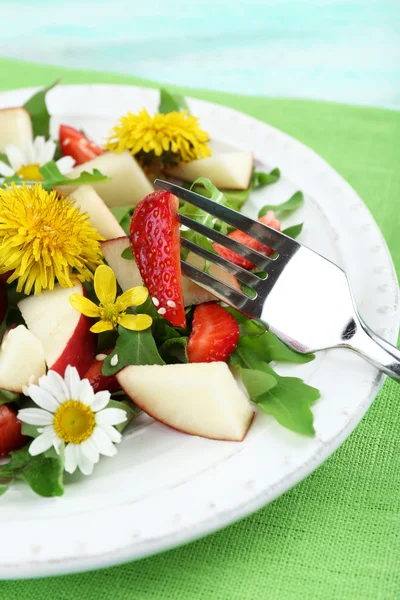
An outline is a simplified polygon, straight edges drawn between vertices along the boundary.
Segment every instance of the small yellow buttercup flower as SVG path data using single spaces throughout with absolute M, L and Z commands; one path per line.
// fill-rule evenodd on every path
M 188 114 L 187 111 L 179 112 L 172 112 L 165 114 L 156 114 L 152 117 L 144 107 L 138 114 L 128 113 L 122 116 L 111 132 L 105 146 L 107 150 L 113 151 L 118 153 L 128 149 L 142 165 L 148 165 L 155 159 L 161 160 L 165 165 L 170 164 L 184 163 L 197 159 L 205 158 L 211 155 L 211 151 L 207 143 L 209 139 L 208 133 L 200 129 L 197 118 Z
M 53 290 L 56 280 L 64 287 L 73 287 L 75 277 L 84 282 L 93 279 L 93 273 L 103 258 L 100 246 L 102 238 L 90 222 L 87 214 L 82 214 L 74 204 L 55 191 L 46 191 L 40 183 L 30 187 L 26 185 L 18 186 L 13 184 L 5 189 L 0 189 L 0 275 L 12 271 L 6 283 L 17 281 L 17 292 L 23 291 L 29 295 L 33 289 L 35 295 L 46 289 Z
M 90 300 L 79 294 L 72 294 L 69 299 L 72 306 L 77 310 L 86 316 L 100 319 L 91 327 L 91 331 L 95 333 L 99 333 L 116 328 L 118 324 L 127 329 L 138 331 L 144 330 L 151 326 L 152 322 L 152 318 L 146 314 L 126 314 L 126 310 L 132 306 L 138 306 L 144 303 L 148 297 L 148 290 L 143 286 L 137 286 L 126 291 L 121 296 L 117 297 L 117 285 L 115 275 L 111 268 L 105 265 L 101 265 L 96 270 L 94 278 L 94 288 L 96 295 L 100 302 L 99 307 Z

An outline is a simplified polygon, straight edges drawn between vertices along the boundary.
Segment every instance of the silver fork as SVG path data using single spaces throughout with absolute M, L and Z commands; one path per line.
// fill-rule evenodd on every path
M 356 352 L 386 374 L 400 382 L 400 351 L 371 330 L 360 317 L 345 272 L 329 260 L 283 234 L 242 214 L 177 185 L 156 179 L 155 188 L 166 190 L 185 201 L 269 246 L 275 250 L 275 255 L 269 258 L 184 215 L 179 215 L 181 224 L 224 246 L 254 263 L 267 277 L 263 278 L 182 237 L 182 245 L 207 260 L 219 265 L 253 290 L 253 298 L 182 260 L 181 265 L 185 276 L 211 292 L 223 301 L 249 316 L 259 318 L 288 345 L 298 352 L 304 353 L 333 348 L 345 348 Z

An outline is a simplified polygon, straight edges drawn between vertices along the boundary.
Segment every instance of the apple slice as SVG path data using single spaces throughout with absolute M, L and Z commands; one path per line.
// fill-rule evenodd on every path
M 32 142 L 33 138 L 32 124 L 30 115 L 26 109 L 22 107 L 18 107 L 14 108 L 8 108 L 0 109 L 0 152 L 4 152 L 6 146 L 10 144 L 15 145 L 23 151 L 27 143 Z
M 96 335 L 89 331 L 92 324 L 91 320 L 74 309 L 69 302 L 69 296 L 73 294 L 85 295 L 83 286 L 79 281 L 74 287 L 64 288 L 58 284 L 51 290 L 43 291 L 40 295 L 27 297 L 17 304 L 28 328 L 43 344 L 45 358 L 49 369 L 54 370 L 63 376 L 67 365 L 75 366 L 81 377 L 85 374 L 92 362 L 96 352 Z
M 106 240 L 120 237 L 125 235 L 125 232 L 109 209 L 91 185 L 81 185 L 68 197 L 79 209 L 81 213 L 87 213 L 91 223 Z
M 129 238 L 126 236 L 102 242 L 101 246 L 105 259 L 116 275 L 117 280 L 123 291 L 127 290 L 134 286 L 143 285 L 139 270 L 135 261 L 122 258 L 121 254 L 126 248 L 130 248 Z M 215 300 L 217 298 L 206 290 L 183 276 L 182 281 L 182 286 L 185 306 L 189 306 Z M 211 265 L 209 273 L 235 288 L 240 290 L 239 284 L 236 278 L 216 265 Z M 185 260 L 200 269 L 204 269 L 204 259 L 191 252 Z
M 104 183 L 93 184 L 93 187 L 108 207 L 121 206 L 128 206 L 135 205 L 149 193 L 153 192 L 153 187 L 142 169 L 137 162 L 127 150 L 119 154 L 113 153 L 105 153 L 98 157 L 74 168 L 67 176 L 72 179 L 85 171 L 91 172 L 95 169 L 99 169 L 102 174 L 111 178 L 111 181 Z M 59 186 L 59 190 L 66 195 L 75 191 L 77 186 L 72 185 Z
M 46 366 L 43 346 L 40 340 L 23 325 L 20 325 L 15 328 L 9 330 L 5 335 L 0 348 L 0 388 L 10 391 L 21 393 L 24 387 L 33 382 L 46 373 Z
M 193 182 L 199 177 L 204 177 L 209 178 L 216 187 L 224 189 L 231 189 L 246 190 L 250 184 L 253 166 L 253 155 L 248 152 L 231 152 L 229 153 L 217 154 L 207 158 L 196 160 L 165 169 L 166 173 L 178 179 L 188 182 Z
M 221 440 L 239 441 L 243 440 L 253 419 L 253 411 L 247 398 L 240 389 L 225 362 L 214 362 L 212 363 L 203 363 L 139 366 L 128 366 L 116 375 L 118 381 L 125 393 L 146 413 L 161 422 L 183 432 L 203 437 Z

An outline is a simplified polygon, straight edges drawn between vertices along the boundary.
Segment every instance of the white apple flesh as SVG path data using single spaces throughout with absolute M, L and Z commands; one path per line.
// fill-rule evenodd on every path
M 68 197 L 82 213 L 87 213 L 91 223 L 106 240 L 120 237 L 125 235 L 125 232 L 112 213 L 92 186 L 88 185 L 81 185 Z
M 102 242 L 101 246 L 105 259 L 116 275 L 117 280 L 123 291 L 127 290 L 134 286 L 143 285 L 138 266 L 134 260 L 128 260 L 121 257 L 122 252 L 130 246 L 129 238 L 125 236 L 119 238 Z M 217 299 L 214 295 L 185 277 L 182 277 L 182 286 L 185 306 L 189 306 L 211 301 Z M 236 278 L 216 265 L 211 265 L 209 272 L 210 274 L 233 287 L 240 290 L 239 284 Z M 185 261 L 201 269 L 204 269 L 204 259 L 193 253 L 189 253 Z
M 219 440 L 242 441 L 250 426 L 254 413 L 246 396 L 238 386 L 226 363 L 222 362 L 177 364 L 167 365 L 128 366 L 119 372 L 116 377 L 123 390 L 142 410 L 155 419 L 177 430 L 194 435 Z
M 169 175 L 181 180 L 188 182 L 194 182 L 197 178 L 202 177 L 209 178 L 216 187 L 224 189 L 228 189 L 247 190 L 250 184 L 253 166 L 253 155 L 248 152 L 230 152 L 228 153 L 217 154 L 210 157 L 193 161 L 168 168 L 164 171 Z
M 98 169 L 102 174 L 111 178 L 111 181 L 103 183 L 93 184 L 93 187 L 108 207 L 135 205 L 154 189 L 144 172 L 137 162 L 127 150 L 119 154 L 111 152 L 102 154 L 94 159 L 76 167 L 66 176 L 72 179 L 85 171 L 92 173 L 93 169 Z M 77 189 L 72 182 L 71 185 L 59 186 L 59 190 L 65 195 L 72 193 Z
M 14 145 L 23 151 L 28 143 L 33 141 L 33 137 L 32 124 L 30 115 L 26 109 L 22 107 L 18 107 L 14 108 L 10 108 L 0 109 L 0 152 L 4 152 L 6 145 Z
M 48 368 L 56 371 L 63 376 L 67 365 L 75 366 L 81 377 L 86 373 L 94 358 L 96 351 L 96 337 L 90 330 L 92 321 L 72 307 L 69 301 L 69 296 L 73 294 L 85 295 L 83 285 L 79 282 L 71 288 L 64 288 L 57 284 L 53 290 L 45 290 L 40 295 L 27 297 L 17 304 L 28 328 L 42 343 Z
M 10 391 L 20 393 L 23 391 L 23 387 L 35 382 L 46 373 L 46 365 L 43 346 L 39 339 L 24 326 L 20 325 L 15 328 L 10 329 L 4 336 L 0 349 L 0 388 Z

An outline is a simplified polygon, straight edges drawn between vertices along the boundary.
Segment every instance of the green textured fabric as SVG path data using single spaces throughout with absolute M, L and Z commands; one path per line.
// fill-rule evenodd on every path
M 337 452 L 306 480 L 267 507 L 220 532 L 181 548 L 134 563 L 90 573 L 37 580 L 0 582 L 1 600 L 143 599 L 189 600 L 193 599 L 238 600 L 276 599 L 373 600 L 400 599 L 400 386 L 388 380 L 381 393 L 356 430 Z M 400 194 L 400 112 L 306 101 L 247 97 L 206 91 L 180 90 L 187 94 L 231 106 L 278 127 L 312 147 L 337 169 L 362 196 L 384 233 L 399 273 L 400 265 L 400 243 L 398 209 Z M 117 83 L 155 85 L 132 77 L 103 73 L 81 72 L 54 67 L 0 60 L 0 90 L 46 84 L 61 76 L 63 83 Z

